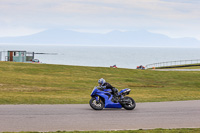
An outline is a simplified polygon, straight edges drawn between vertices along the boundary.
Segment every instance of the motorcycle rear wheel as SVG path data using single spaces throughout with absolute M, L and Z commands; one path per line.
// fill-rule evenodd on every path
M 96 98 L 93 97 L 93 99 L 92 97 L 89 103 L 91 107 L 95 110 L 102 110 L 104 107 L 105 106 L 102 100 L 100 98 L 99 103 L 97 103 Z
M 133 110 L 136 106 L 136 104 L 134 100 L 130 97 L 124 97 L 123 101 L 124 100 L 129 101 L 123 105 L 122 106 L 127 110 Z

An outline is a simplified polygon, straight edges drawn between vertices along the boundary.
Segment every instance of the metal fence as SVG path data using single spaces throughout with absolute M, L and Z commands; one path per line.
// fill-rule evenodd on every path
M 166 67 L 170 66 L 183 65 L 196 64 L 200 63 L 200 59 L 196 59 L 194 60 L 184 60 L 174 61 L 162 62 L 150 64 L 146 65 L 146 68 L 151 68 L 156 67 L 154 68 L 159 67 Z

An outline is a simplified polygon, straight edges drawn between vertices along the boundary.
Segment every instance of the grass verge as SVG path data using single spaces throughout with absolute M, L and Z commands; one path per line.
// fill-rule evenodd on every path
M 90 94 L 94 86 L 96 86 L 98 79 L 103 78 L 114 86 L 119 89 L 128 88 L 132 89 L 130 96 L 134 98 L 136 102 L 152 102 L 169 101 L 192 100 L 200 100 L 200 72 L 171 72 L 159 71 L 143 70 L 123 69 L 119 69 L 96 67 L 69 66 L 63 65 L 35 64 L 24 63 L 4 62 L 0 62 L 0 104 L 79 104 L 87 104 L 90 98 Z
M 168 66 L 160 67 L 156 67 L 156 69 L 200 69 L 200 64 L 188 64 L 184 65 L 178 65 Z

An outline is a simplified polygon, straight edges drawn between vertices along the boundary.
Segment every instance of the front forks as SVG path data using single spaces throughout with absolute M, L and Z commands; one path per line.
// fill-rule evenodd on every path
M 100 100 L 99 96 L 94 97 L 96 98 L 96 103 L 99 104 L 100 103 L 99 98 Z

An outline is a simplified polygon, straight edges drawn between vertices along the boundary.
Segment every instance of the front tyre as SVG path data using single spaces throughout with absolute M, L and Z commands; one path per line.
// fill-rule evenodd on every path
M 125 101 L 123 105 L 122 106 L 127 110 L 133 110 L 136 106 L 136 104 L 134 100 L 130 97 L 124 97 L 123 101 Z
M 91 107 L 95 110 L 102 110 L 104 108 L 104 104 L 102 100 L 100 99 L 99 98 L 99 103 L 97 103 L 96 98 L 93 97 L 93 99 L 92 97 L 89 103 Z

